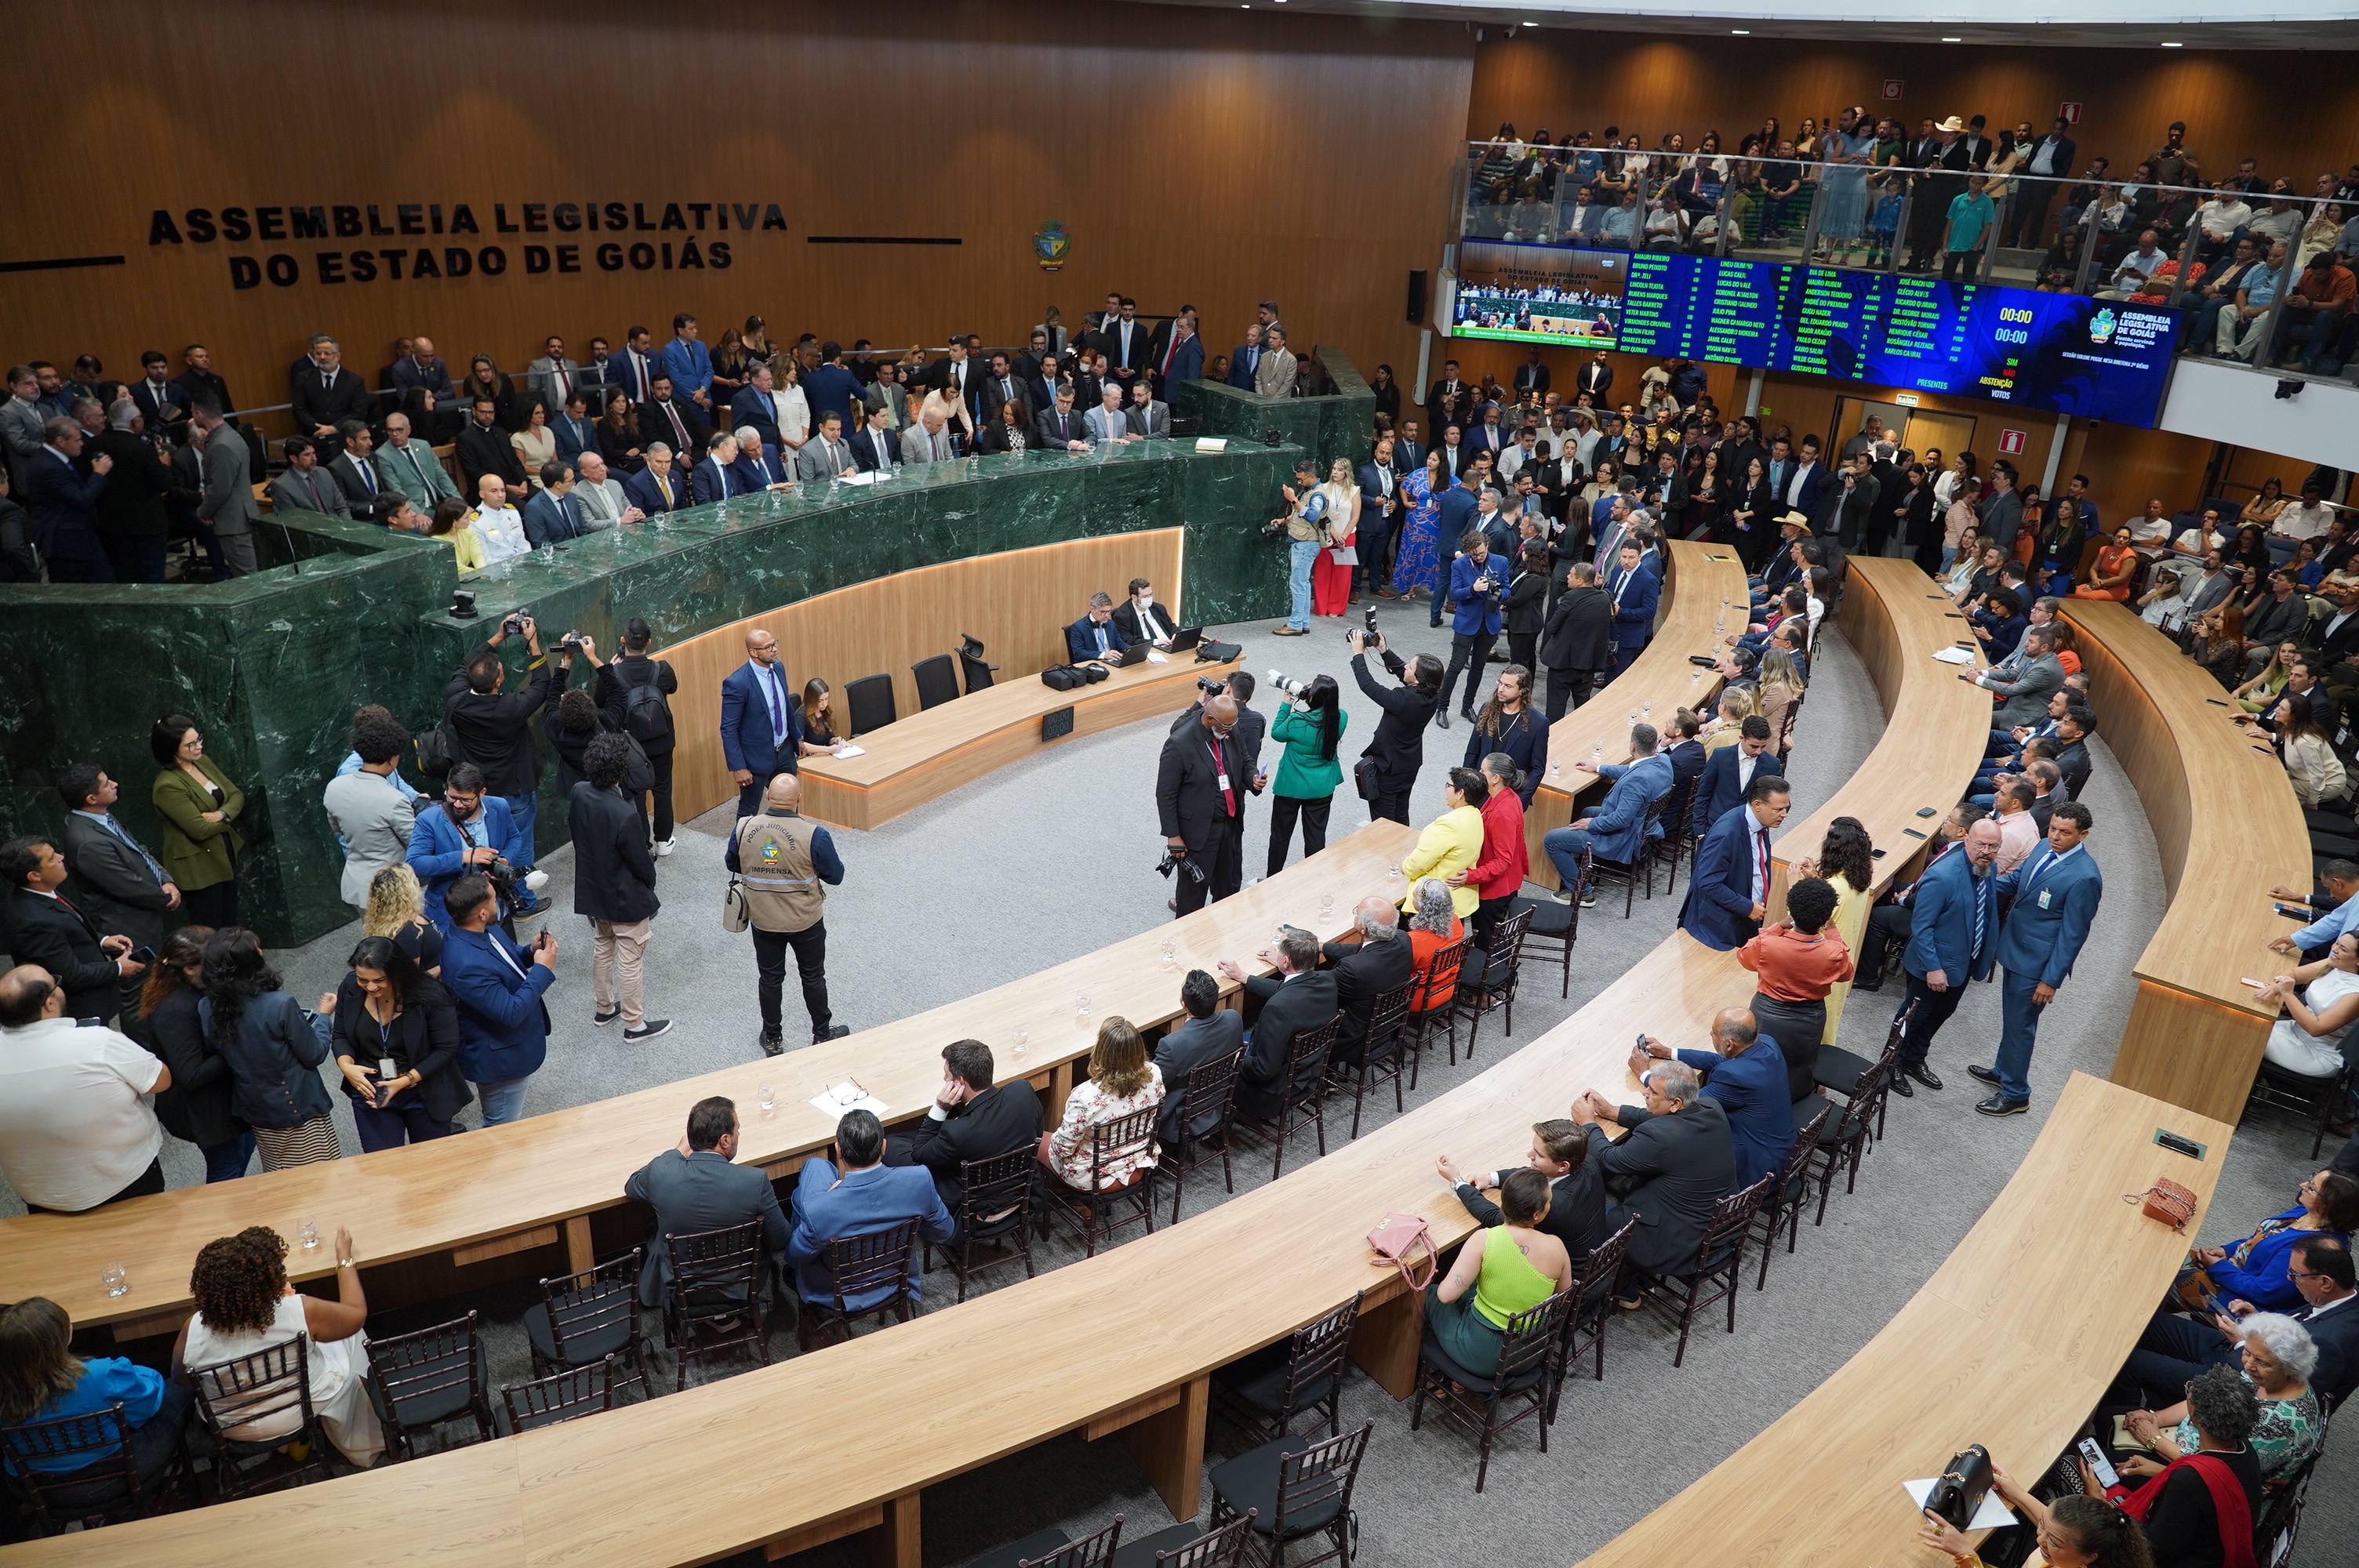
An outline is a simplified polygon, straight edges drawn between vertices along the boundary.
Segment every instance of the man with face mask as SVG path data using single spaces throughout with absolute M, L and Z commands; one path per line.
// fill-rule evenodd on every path
M 1146 643 L 1168 650 L 1180 623 L 1167 607 L 1155 601 L 1150 579 L 1138 578 L 1130 580 L 1127 599 L 1114 610 L 1113 622 L 1128 643 Z

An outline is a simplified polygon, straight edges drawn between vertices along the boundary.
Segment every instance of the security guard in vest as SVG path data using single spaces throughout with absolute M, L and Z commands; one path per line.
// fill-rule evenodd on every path
M 825 974 L 824 887 L 842 883 L 845 870 L 826 827 L 800 818 L 801 784 L 795 773 L 779 773 L 767 784 L 763 811 L 738 821 L 725 860 L 730 870 L 737 874 L 745 895 L 758 972 L 758 990 L 763 1026 L 758 1044 L 765 1054 L 774 1056 L 783 1052 L 780 1011 L 787 948 L 794 947 L 814 1044 L 847 1035 L 849 1026 L 832 1023 Z

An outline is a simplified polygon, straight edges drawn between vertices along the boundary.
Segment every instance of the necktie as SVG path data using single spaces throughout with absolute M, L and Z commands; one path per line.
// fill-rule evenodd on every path
M 1756 826 L 1755 834 L 1756 852 L 1755 880 L 1754 888 L 1756 902 L 1766 903 L 1766 895 L 1769 883 L 1769 856 L 1766 828 Z
M 658 474 L 655 476 L 657 484 L 659 490 L 667 510 L 670 509 L 673 500 L 667 475 Z
M 729 496 L 728 474 L 726 469 L 715 459 L 711 461 L 718 478 L 720 493 L 718 499 L 726 500 Z
M 673 404 L 667 402 L 663 406 L 681 451 L 689 451 L 691 446 L 678 410 Z
M 564 521 L 568 536 L 577 535 L 582 532 L 576 515 L 572 498 L 569 495 L 559 499 L 560 514 Z
M 1975 893 L 1969 958 L 1969 966 L 1981 954 L 1986 927 L 1988 903 L 1990 892 L 1990 879 L 1986 876 L 1978 876 L 1974 879 Z
M 348 454 L 348 459 L 363 479 L 364 487 L 372 501 L 377 493 L 377 489 L 373 472 L 369 465 L 355 458 L 351 458 Z
M 942 436 L 938 431 L 929 435 L 929 448 L 932 460 L 938 461 L 944 460 L 947 455 L 944 447 Z
M 769 691 L 774 738 L 782 739 L 786 736 L 786 719 L 778 677 L 774 667 L 765 667 L 766 683 Z
M 1181 341 L 1175 333 L 1168 346 L 1161 368 L 1161 373 L 1168 380 L 1171 363 L 1176 355 L 1176 351 Z
M 111 814 L 101 817 L 102 823 L 112 835 L 138 853 L 146 863 L 152 876 L 160 883 L 169 879 L 159 862 L 134 839 Z

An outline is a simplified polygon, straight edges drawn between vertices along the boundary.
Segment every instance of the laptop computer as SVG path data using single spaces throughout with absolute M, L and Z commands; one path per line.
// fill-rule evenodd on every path
M 1180 628 L 1171 641 L 1170 651 L 1179 652 L 1195 648 L 1201 640 L 1202 626 Z
M 1129 645 L 1120 655 L 1097 661 L 1111 667 L 1121 667 L 1145 663 L 1151 645 L 1146 643 L 1137 643 Z

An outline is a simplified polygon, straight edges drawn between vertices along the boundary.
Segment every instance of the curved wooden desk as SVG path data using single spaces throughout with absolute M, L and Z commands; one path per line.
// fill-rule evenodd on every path
M 2281 763 L 2230 721 L 2240 710 L 2215 680 L 2125 606 L 2106 601 L 2066 600 L 2101 725 L 2098 734 L 2127 773 L 2151 826 L 2171 903 L 2135 967 L 2139 987 L 2112 1072 L 2113 1080 L 2230 1123 L 2242 1112 L 2275 1013 L 2256 1005 L 2242 977 L 2263 979 L 2283 972 L 2288 963 L 2265 945 L 2298 927 L 2272 912 L 2269 886 L 2310 886 L 2311 859 L 2306 823 Z

